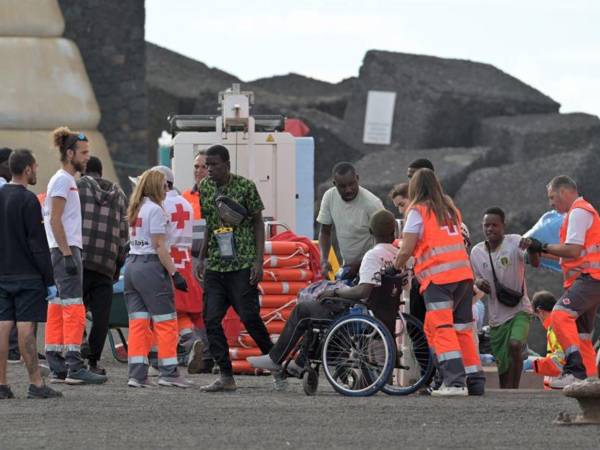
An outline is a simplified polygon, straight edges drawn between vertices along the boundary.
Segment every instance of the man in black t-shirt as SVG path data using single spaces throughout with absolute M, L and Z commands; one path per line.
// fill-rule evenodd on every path
M 30 383 L 27 398 L 46 398 L 61 397 L 62 394 L 46 386 L 41 377 L 38 362 L 35 323 L 46 322 L 47 298 L 48 287 L 54 284 L 49 248 L 44 228 L 40 204 L 34 194 L 27 190 L 27 186 L 36 184 L 37 163 L 30 150 L 15 150 L 9 158 L 9 166 L 13 179 L 0 190 L 0 354 L 5 356 L 0 359 L 0 399 L 7 399 L 15 397 L 7 384 L 6 369 L 9 335 L 16 322 L 20 350 L 29 374 Z

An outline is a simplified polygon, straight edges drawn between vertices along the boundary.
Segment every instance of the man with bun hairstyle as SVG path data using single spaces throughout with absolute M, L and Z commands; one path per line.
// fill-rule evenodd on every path
M 58 295 L 49 301 L 45 341 L 46 356 L 51 372 L 51 382 L 74 384 L 100 384 L 106 381 L 106 376 L 90 372 L 85 366 L 81 354 L 81 344 L 85 327 L 85 309 L 82 288 L 83 279 L 82 252 L 83 244 L 81 206 L 75 174 L 84 172 L 90 156 L 88 138 L 82 133 L 71 132 L 68 127 L 60 127 L 53 131 L 53 141 L 60 154 L 61 167 L 49 181 L 44 207 L 44 223 L 47 237 L 51 252 L 51 258 Z

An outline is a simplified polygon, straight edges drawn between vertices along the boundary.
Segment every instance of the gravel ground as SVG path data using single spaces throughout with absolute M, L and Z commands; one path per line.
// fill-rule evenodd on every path
M 56 400 L 28 400 L 24 398 L 26 389 L 25 368 L 21 365 L 9 365 L 9 378 L 17 399 L 0 402 L 0 449 L 65 448 L 222 448 L 413 448 L 557 448 L 600 449 L 600 426 L 559 427 L 551 424 L 559 411 L 578 412 L 576 403 L 556 392 L 490 390 L 484 398 L 438 399 L 418 396 L 392 397 L 380 394 L 370 398 L 346 398 L 335 393 L 322 375 L 318 395 L 311 397 L 304 396 L 299 380 L 291 379 L 287 392 L 273 392 L 270 377 L 238 377 L 238 392 L 223 394 L 206 394 L 195 388 L 187 390 L 173 388 L 131 389 L 126 386 L 126 367 L 108 356 L 103 363 L 109 372 L 110 381 L 102 386 L 59 386 L 65 398 Z M 198 375 L 189 377 L 198 385 L 209 383 L 215 376 Z

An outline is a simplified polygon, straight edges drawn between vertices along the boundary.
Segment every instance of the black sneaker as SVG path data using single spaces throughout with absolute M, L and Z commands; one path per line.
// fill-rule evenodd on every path
M 39 359 L 41 361 L 46 360 L 46 358 L 45 354 L 41 353 L 36 354 L 38 355 L 38 361 Z
M 30 383 L 28 390 L 27 397 L 29 399 L 39 399 L 56 398 L 63 397 L 63 394 L 61 392 L 54 390 L 49 387 L 45 385 L 38 387 Z
M 19 351 L 15 349 L 11 349 L 8 353 L 8 363 L 13 364 L 20 363 L 21 361 L 21 355 Z
M 94 373 L 90 371 L 85 368 L 82 368 L 76 371 L 71 370 L 69 371 L 65 380 L 66 384 L 74 385 L 87 384 L 102 384 L 107 381 L 107 377 L 104 375 L 99 375 Z
M 8 385 L 0 385 L 0 399 L 11 399 L 15 398 L 13 393 L 12 391 Z
M 90 362 L 89 367 L 89 371 L 95 374 L 100 375 L 106 375 L 106 370 L 102 367 L 96 363 L 94 363 Z

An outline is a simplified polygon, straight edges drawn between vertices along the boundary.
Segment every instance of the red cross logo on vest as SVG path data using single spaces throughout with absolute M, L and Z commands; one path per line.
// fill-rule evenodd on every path
M 183 261 L 187 259 L 187 253 L 188 252 L 179 250 L 177 247 L 171 247 L 171 249 L 170 254 L 173 260 L 176 265 L 182 265 Z
M 131 234 L 132 236 L 136 236 L 136 229 L 142 226 L 142 219 L 139 217 L 137 217 L 132 227 Z
M 177 224 L 176 229 L 183 229 L 185 225 L 185 221 L 190 220 L 190 215 L 188 211 L 184 211 L 182 204 L 175 204 L 176 212 L 171 214 L 171 221 Z

